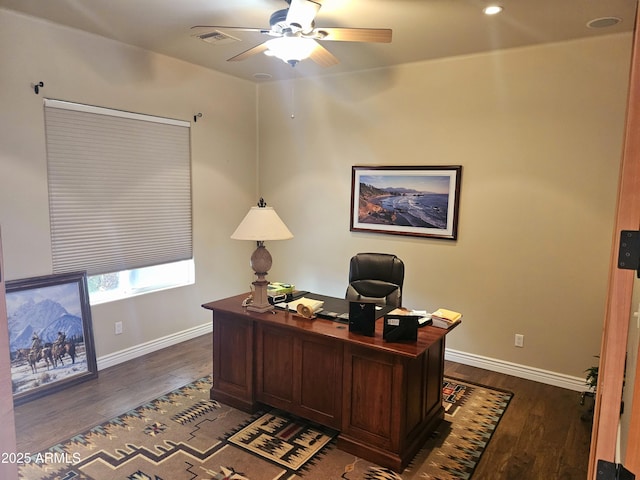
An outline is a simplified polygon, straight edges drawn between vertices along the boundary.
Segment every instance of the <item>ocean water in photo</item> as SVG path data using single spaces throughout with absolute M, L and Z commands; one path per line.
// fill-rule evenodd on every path
M 396 195 L 380 198 L 380 205 L 386 210 L 395 213 L 396 217 L 395 225 L 402 226 L 410 226 L 431 228 L 446 229 L 447 224 L 448 204 L 448 194 L 418 193 L 413 194 Z

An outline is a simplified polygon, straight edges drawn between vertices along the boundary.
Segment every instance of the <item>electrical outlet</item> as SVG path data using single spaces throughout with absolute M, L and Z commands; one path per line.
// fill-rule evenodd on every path
M 523 347 L 524 345 L 524 335 L 520 334 L 515 334 L 515 346 L 518 347 Z
M 117 321 L 119 322 L 115 322 L 115 334 L 118 335 L 123 333 L 123 325 L 122 321 Z

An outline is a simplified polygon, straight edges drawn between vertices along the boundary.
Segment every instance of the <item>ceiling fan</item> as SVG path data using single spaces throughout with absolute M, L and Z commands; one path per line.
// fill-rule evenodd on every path
M 322 67 L 329 67 L 338 63 L 338 59 L 317 41 L 325 41 L 364 42 L 391 43 L 392 29 L 370 28 L 349 28 L 331 27 L 315 28 L 315 18 L 322 5 L 312 0 L 285 0 L 289 6 L 273 13 L 270 17 L 270 28 L 257 28 L 222 26 L 194 26 L 190 28 L 196 31 L 195 36 L 206 41 L 207 37 L 222 34 L 217 30 L 228 30 L 258 32 L 275 38 L 264 42 L 228 59 L 228 61 L 240 61 L 259 53 L 275 56 L 294 67 L 302 59 L 309 58 Z

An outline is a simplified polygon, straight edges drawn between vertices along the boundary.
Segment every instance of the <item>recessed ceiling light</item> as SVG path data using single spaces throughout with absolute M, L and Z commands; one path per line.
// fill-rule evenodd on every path
M 267 73 L 256 73 L 252 76 L 256 79 L 261 80 L 266 80 L 272 78 L 272 75 L 271 75 Z
M 617 17 L 602 17 L 591 20 L 587 23 L 587 27 L 592 28 L 604 28 L 613 26 L 621 22 L 623 20 Z
M 503 7 L 498 5 L 489 5 L 483 9 L 483 13 L 487 15 L 495 15 L 502 12 L 503 11 Z

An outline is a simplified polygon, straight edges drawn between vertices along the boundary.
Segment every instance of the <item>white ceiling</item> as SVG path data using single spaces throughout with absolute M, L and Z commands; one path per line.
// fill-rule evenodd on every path
M 327 68 L 319 67 L 310 60 L 302 61 L 294 68 L 277 59 L 260 54 L 239 62 L 228 62 L 227 59 L 270 38 L 257 32 L 227 32 L 242 41 L 225 45 L 211 45 L 194 37 L 190 27 L 196 25 L 225 25 L 247 27 L 268 28 L 271 12 L 287 7 L 285 0 L 0 0 L 0 7 L 31 15 L 114 39 L 253 81 L 266 81 L 255 78 L 254 74 L 270 74 L 272 80 L 364 70 L 398 64 L 600 35 L 633 31 L 637 0 L 471 0 L 316 0 L 323 5 L 316 18 L 316 27 L 392 28 L 393 32 L 392 44 L 382 44 L 346 42 L 323 42 L 324 46 L 340 60 L 340 64 Z M 587 22 L 602 17 L 619 17 L 621 22 L 609 28 L 588 28 Z M 483 15 L 481 9 L 490 2 L 504 6 L 503 14 L 491 17 Z

